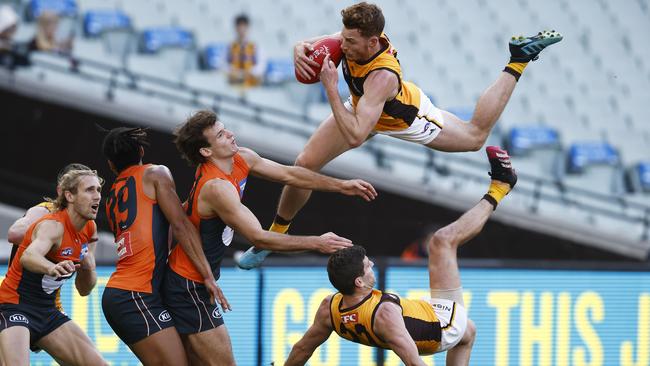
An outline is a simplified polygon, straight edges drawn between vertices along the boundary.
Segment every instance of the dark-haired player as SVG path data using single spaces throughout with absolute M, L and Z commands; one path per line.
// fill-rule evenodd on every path
M 438 230 L 430 236 L 428 243 L 429 263 L 429 284 L 432 297 L 428 300 L 410 300 L 374 289 L 375 281 L 372 261 L 368 259 L 364 248 L 359 246 L 343 249 L 330 256 L 327 269 L 330 282 L 340 292 L 328 296 L 321 302 L 312 325 L 301 339 L 294 345 L 285 366 L 304 365 L 318 346 L 327 340 L 332 331 L 348 340 L 370 346 L 393 350 L 406 365 L 426 365 L 419 356 L 447 351 L 446 365 L 468 365 L 475 336 L 475 325 L 468 318 L 464 306 L 461 282 L 457 262 L 457 248 L 478 234 L 500 201 L 514 186 L 517 179 L 507 152 L 495 147 L 488 147 L 487 151 L 491 166 L 492 181 L 487 194 L 472 208 L 454 222 Z
M 237 147 L 234 134 L 225 128 L 212 111 L 198 111 L 176 130 L 176 145 L 182 156 L 193 165 L 197 166 L 194 185 L 185 204 L 186 212 L 193 224 L 199 229 L 205 253 L 216 278 L 220 277 L 220 265 L 225 251 L 233 237 L 233 229 L 259 248 L 286 251 L 311 250 L 329 253 L 351 245 L 350 241 L 331 233 L 318 236 L 291 236 L 263 230 L 257 218 L 241 201 L 249 172 L 262 178 L 312 189 L 331 191 L 360 196 L 368 200 L 374 199 L 376 192 L 370 184 L 360 180 L 343 181 L 318 174 L 302 168 L 285 166 L 260 157 L 253 150 Z M 169 270 L 166 275 L 164 299 L 175 320 L 177 329 L 183 336 L 189 355 L 194 356 L 193 363 L 203 365 L 234 365 L 231 343 L 219 309 L 208 303 L 199 274 L 192 263 L 188 261 L 185 249 L 177 246 L 169 256 Z
M 53 206 L 53 212 L 42 217 L 29 227 L 4 280 L 0 286 L 0 347 L 4 365 L 29 365 L 29 347 L 41 348 L 65 365 L 107 365 L 87 335 L 64 314 L 57 309 L 55 303 L 55 292 L 76 273 L 75 286 L 81 296 L 89 295 L 96 283 L 95 261 L 94 257 L 95 243 L 86 243 L 83 232 L 96 228 L 94 223 L 100 202 L 102 181 L 93 170 L 73 170 L 63 175 L 59 183 L 60 192 Z
M 484 144 L 492 128 L 504 109 L 524 69 L 530 61 L 535 61 L 544 48 L 561 40 L 562 36 L 553 31 L 541 33 L 533 37 L 520 37 L 510 41 L 510 61 L 494 83 L 486 89 L 478 101 L 471 120 L 466 123 L 454 115 L 436 107 L 417 85 L 402 79 L 401 65 L 397 58 L 397 51 L 383 32 L 385 21 L 381 10 L 377 5 L 361 2 L 341 10 L 343 26 L 342 31 L 331 36 L 342 39 L 342 68 L 351 96 L 347 103 L 343 104 L 337 90 L 338 76 L 335 65 L 326 58 L 321 69 L 320 79 L 326 91 L 332 112 L 314 133 L 294 164 L 316 171 L 344 152 L 359 146 L 375 134 L 382 134 L 423 145 L 436 150 L 448 152 L 478 151 Z M 286 185 L 282 192 L 276 217 L 270 230 L 287 233 L 290 222 L 309 199 L 310 191 Z M 306 78 L 310 78 L 313 72 L 310 66 L 319 66 L 306 56 L 306 51 L 311 49 L 311 44 L 327 36 L 321 36 L 296 44 L 294 51 L 295 68 Z M 251 248 L 240 260 L 243 264 L 258 262 L 269 252 L 255 253 Z
M 170 225 L 172 233 L 197 269 L 200 281 L 206 290 L 211 303 L 216 299 L 225 308 L 230 307 L 216 283 L 202 249 L 199 235 L 185 214 L 175 190 L 175 185 L 169 169 L 163 165 L 143 164 L 144 148 L 149 146 L 145 129 L 124 127 L 111 130 L 104 139 L 102 149 L 111 169 L 117 176 L 107 197 L 106 208 L 109 223 L 117 245 L 118 260 L 115 272 L 111 275 L 102 297 L 102 309 L 109 324 L 115 332 L 132 350 L 144 365 L 186 365 L 188 360 L 171 316 L 163 305 L 160 292 L 166 266 L 170 240 L 169 235 Z

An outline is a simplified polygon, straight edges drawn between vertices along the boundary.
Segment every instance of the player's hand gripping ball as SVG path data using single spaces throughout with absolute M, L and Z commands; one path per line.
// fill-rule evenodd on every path
M 342 59 L 341 40 L 334 37 L 328 37 L 315 42 L 312 46 L 314 51 L 308 51 L 306 55 L 309 59 L 318 63 L 318 66 L 309 66 L 314 72 L 314 76 L 307 78 L 303 77 L 296 69 L 295 73 L 296 79 L 300 82 L 306 84 L 312 84 L 320 81 L 319 76 L 325 56 L 329 54 L 330 55 L 330 59 L 337 67 Z

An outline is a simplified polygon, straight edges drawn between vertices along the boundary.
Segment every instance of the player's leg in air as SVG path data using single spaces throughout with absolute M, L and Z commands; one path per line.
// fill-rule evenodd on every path
M 554 31 L 543 31 L 532 37 L 513 37 L 509 43 L 509 47 L 511 55 L 509 62 L 495 82 L 483 92 L 477 103 L 471 120 L 467 122 L 461 120 L 456 116 L 443 110 L 444 126 L 438 136 L 430 142 L 427 146 L 439 151 L 454 152 L 477 151 L 482 148 L 496 122 L 505 108 L 520 77 L 530 61 L 537 60 L 541 51 L 545 48 L 562 40 L 562 36 Z
M 431 302 L 441 302 L 452 307 L 451 301 L 456 303 L 456 317 L 441 315 L 442 320 L 450 322 L 442 327 L 441 346 L 447 348 L 446 365 L 468 365 L 476 330 L 474 323 L 467 318 L 464 306 L 461 281 L 457 261 L 457 248 L 480 233 L 491 214 L 496 208 L 498 204 L 510 191 L 516 183 L 517 177 L 513 169 L 507 152 L 497 147 L 490 146 L 486 149 L 491 166 L 491 174 L 492 180 L 487 194 L 471 209 L 454 222 L 438 230 L 429 237 L 428 244 L 429 260 L 428 264 L 431 295 Z

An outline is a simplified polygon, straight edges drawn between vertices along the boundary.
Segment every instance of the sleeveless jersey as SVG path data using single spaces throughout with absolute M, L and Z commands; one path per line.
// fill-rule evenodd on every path
M 196 171 L 194 184 L 187 200 L 183 205 L 190 220 L 199 231 L 204 252 L 213 272 L 215 280 L 220 278 L 220 265 L 227 246 L 231 243 L 234 232 L 217 216 L 205 218 L 200 216 L 198 212 L 198 198 L 205 183 L 213 179 L 222 179 L 231 183 L 237 190 L 241 200 L 246 184 L 249 168 L 241 155 L 235 154 L 232 174 L 227 174 L 209 161 L 199 165 Z M 177 274 L 196 282 L 203 283 L 203 278 L 180 245 L 176 245 L 170 254 L 169 265 Z
M 57 221 L 64 226 L 64 232 L 60 247 L 52 248 L 46 257 L 49 261 L 56 263 L 66 260 L 70 260 L 77 264 L 81 262 L 88 251 L 88 240 L 96 230 L 95 221 L 89 220 L 81 231 L 77 232 L 69 218 L 67 210 L 63 209 L 43 216 L 29 227 L 3 282 L 0 286 L 0 303 L 9 303 L 13 304 L 26 303 L 33 305 L 56 307 L 57 290 L 69 279 L 75 274 L 73 273 L 63 277 L 53 277 L 47 274 L 35 273 L 23 268 L 20 260 L 24 252 L 32 242 L 33 232 L 40 223 L 47 220 Z
M 83 237 L 82 242 L 88 243 L 92 237 L 96 232 L 96 228 L 93 224 L 92 226 L 88 226 L 88 230 L 84 230 L 80 233 Z M 57 309 L 63 313 L 65 313 L 61 300 L 60 289 L 56 290 L 55 304 Z M 42 207 L 46 209 L 51 213 L 54 211 L 54 203 L 49 201 L 43 201 L 34 207 Z M 12 245 L 12 249 L 8 263 L 8 267 L 11 265 L 19 249 L 19 245 Z
M 343 295 L 339 293 L 334 294 L 330 303 L 330 310 L 332 325 L 338 335 L 350 341 L 370 346 L 390 349 L 385 341 L 376 334 L 373 327 L 376 312 L 380 304 L 387 301 L 399 305 L 402 309 L 402 314 L 407 330 L 415 342 L 420 354 L 431 354 L 436 353 L 440 345 L 441 335 L 440 323 L 430 303 L 424 300 L 416 300 L 402 299 L 396 295 L 372 289 L 372 292 L 358 304 L 349 308 L 341 309 Z
M 396 131 L 408 128 L 418 116 L 420 105 L 420 90 L 414 83 L 403 81 L 401 69 L 397 56 L 397 51 L 390 43 L 387 36 L 382 33 L 380 40 L 382 48 L 368 60 L 360 63 L 348 60 L 343 55 L 342 64 L 343 75 L 350 91 L 353 106 L 356 106 L 364 91 L 363 84 L 370 73 L 376 70 L 387 70 L 395 74 L 398 78 L 399 88 L 398 92 L 394 99 L 385 102 L 382 113 L 374 129 L 376 131 Z
M 156 201 L 146 196 L 143 190 L 143 175 L 150 164 L 145 165 L 134 165 L 122 171 L 113 184 L 106 200 L 106 209 L 109 225 L 114 235 L 117 248 L 118 259 L 115 270 L 111 276 L 106 286 L 123 290 L 149 293 L 158 292 L 163 280 L 169 245 L 169 224 Z

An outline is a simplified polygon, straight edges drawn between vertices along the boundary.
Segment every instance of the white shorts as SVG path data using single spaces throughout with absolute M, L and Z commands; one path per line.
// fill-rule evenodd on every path
M 458 344 L 462 338 L 466 329 L 468 318 L 466 309 L 460 304 L 446 299 L 432 298 L 428 300 L 440 322 L 442 334 L 441 336 L 440 347 L 436 352 L 443 352 L 448 350 Z
M 434 140 L 438 135 L 444 125 L 444 118 L 441 110 L 434 105 L 428 97 L 420 89 L 420 107 L 416 118 L 409 127 L 403 130 L 393 131 L 373 131 L 372 135 L 377 134 L 381 134 L 390 136 L 407 141 L 425 145 Z M 350 96 L 344 105 L 349 111 L 353 112 L 354 108 L 352 104 L 352 97 Z

